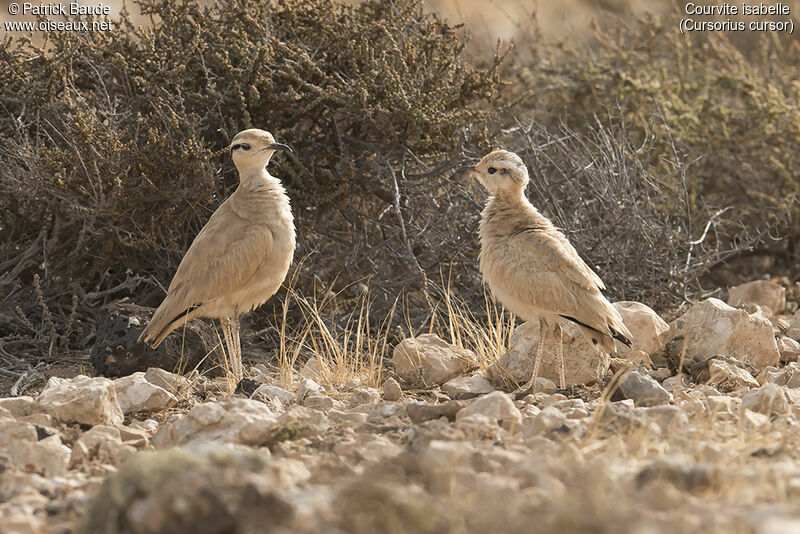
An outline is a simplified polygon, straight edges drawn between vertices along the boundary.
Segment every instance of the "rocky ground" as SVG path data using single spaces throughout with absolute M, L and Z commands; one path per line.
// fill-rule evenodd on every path
M 256 365 L 234 395 L 225 394 L 226 382 L 193 375 L 182 377 L 157 368 L 111 381 L 102 377 L 51 378 L 38 395 L 0 399 L 0 523 L 2 532 L 202 533 L 435 532 L 800 532 L 800 318 L 791 288 L 788 304 L 785 284 L 759 280 L 731 290 L 727 303 L 712 298 L 698 303 L 669 325 L 641 303 L 616 303 L 637 342 L 613 358 L 600 358 L 581 337 L 565 332 L 568 387 L 558 392 L 552 381 L 557 376 L 552 341 L 546 342 L 542 372 L 535 393 L 520 387 L 528 378 L 539 333 L 534 325 L 518 326 L 508 352 L 492 365 L 482 365 L 473 353 L 426 334 L 397 345 L 381 388 L 364 387 L 357 378 L 323 386 L 313 359 L 287 385 L 275 369 Z

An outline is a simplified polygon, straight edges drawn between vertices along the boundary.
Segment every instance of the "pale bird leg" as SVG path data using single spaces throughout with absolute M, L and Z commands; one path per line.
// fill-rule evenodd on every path
M 546 331 L 546 324 L 544 320 L 540 318 L 539 328 L 540 326 L 539 335 L 534 361 L 534 366 L 531 381 L 532 393 L 536 394 L 536 381 L 538 374 Z
M 224 354 L 229 366 L 233 368 L 234 353 L 235 349 L 233 345 L 231 318 L 225 317 L 227 318 L 220 318 L 220 323 L 222 328 L 225 344 L 225 350 Z
M 563 332 L 561 327 L 558 322 L 555 327 L 556 331 L 556 336 L 557 350 L 559 361 L 559 373 L 560 389 L 566 389 L 565 372 L 565 364 L 563 348 Z
M 239 315 L 237 314 L 232 319 L 232 330 L 231 334 L 234 347 L 234 355 L 232 361 L 232 365 L 233 373 L 237 383 L 243 378 L 243 367 L 240 338 L 240 326 Z

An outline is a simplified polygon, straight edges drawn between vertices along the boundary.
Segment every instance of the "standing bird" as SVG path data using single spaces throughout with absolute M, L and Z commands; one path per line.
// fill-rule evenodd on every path
M 221 204 L 195 238 L 182 260 L 170 285 L 166 297 L 138 339 L 156 348 L 171 331 L 196 317 L 219 318 L 234 376 L 237 382 L 243 377 L 239 331 L 239 315 L 260 306 L 276 292 L 284 280 L 293 258 L 296 240 L 294 224 L 289 199 L 281 182 L 267 172 L 266 167 L 275 151 L 293 151 L 289 146 L 276 142 L 271 133 L 258 129 L 250 129 L 237 133 L 229 147 L 240 178 L 239 185 L 233 194 Z
M 614 352 L 614 339 L 630 346 L 631 335 L 618 312 L 600 291 L 606 288 L 598 275 L 584 262 L 564 235 L 528 201 L 524 192 L 529 180 L 528 171 L 520 156 L 505 150 L 495 150 L 484 157 L 476 166 L 467 168 L 481 183 L 491 196 L 482 212 L 479 230 L 481 248 L 479 259 L 481 272 L 493 295 L 508 309 L 526 321 L 539 320 L 540 332 L 531 383 L 535 387 L 546 330 L 549 325 L 554 329 L 560 366 L 559 370 L 560 388 L 565 388 L 563 348 L 561 321 L 574 322 L 588 339 L 607 353 Z

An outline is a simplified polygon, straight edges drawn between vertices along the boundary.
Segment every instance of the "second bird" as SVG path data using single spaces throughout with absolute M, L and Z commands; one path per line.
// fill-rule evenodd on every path
M 598 275 L 585 263 L 564 235 L 528 201 L 524 191 L 529 181 L 527 168 L 519 155 L 503 150 L 495 150 L 487 155 L 474 167 L 469 168 L 469 172 L 475 175 L 491 196 L 480 220 L 480 270 L 493 295 L 509 310 L 526 321 L 539 321 L 540 332 L 531 383 L 535 387 L 547 325 L 555 330 L 559 363 L 560 388 L 565 386 L 562 334 L 560 325 L 562 321 L 574 322 L 594 345 L 608 353 L 614 352 L 614 339 L 630 346 L 631 335 L 617 311 L 600 291 L 606 288 Z
M 196 317 L 220 318 L 233 374 L 238 383 L 243 375 L 239 330 L 239 315 L 260 306 L 276 292 L 284 280 L 293 258 L 296 240 L 292 214 L 288 197 L 280 181 L 267 172 L 266 167 L 274 153 L 279 150 L 292 151 L 287 145 L 277 143 L 271 133 L 257 129 L 249 129 L 236 134 L 230 146 L 233 161 L 239 173 L 240 182 L 234 193 L 220 205 L 196 237 L 183 258 L 167 291 L 167 295 L 138 339 L 157 347 L 171 331 Z

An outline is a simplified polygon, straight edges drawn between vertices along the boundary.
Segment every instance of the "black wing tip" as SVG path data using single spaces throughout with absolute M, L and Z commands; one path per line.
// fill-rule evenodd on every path
M 611 330 L 613 339 L 619 341 L 625 345 L 629 348 L 633 347 L 632 346 L 632 342 L 624 335 L 617 331 L 613 328 L 609 326 L 610 330 Z
M 619 341 L 625 345 L 629 348 L 632 346 L 632 343 L 626 336 L 619 332 L 609 325 L 608 326 L 612 338 Z M 597 329 L 582 322 L 573 317 L 561 314 L 560 317 L 573 322 L 588 329 L 598 333 L 599 334 L 604 334 L 601 332 Z M 592 337 L 593 344 L 597 344 L 597 340 Z

